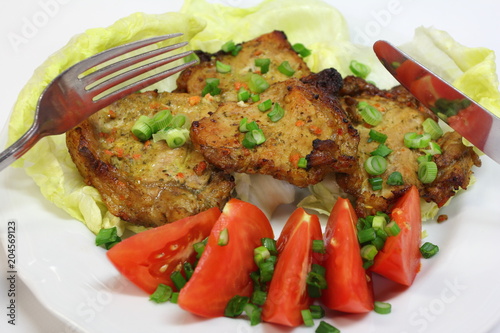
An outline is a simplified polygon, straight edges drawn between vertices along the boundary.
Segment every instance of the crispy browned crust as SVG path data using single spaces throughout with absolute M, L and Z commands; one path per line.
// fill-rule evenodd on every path
M 358 148 L 358 165 L 356 170 L 349 174 L 338 173 L 336 177 L 339 185 L 346 193 L 353 195 L 356 202 L 355 206 L 358 216 L 372 215 L 378 211 L 389 212 L 390 208 L 399 197 L 403 195 L 411 185 L 415 185 L 419 189 L 420 195 L 428 201 L 434 201 L 440 206 L 455 194 L 455 190 L 468 187 L 473 166 L 480 166 L 479 156 L 471 149 L 463 145 L 461 136 L 454 132 L 446 134 L 438 141 L 443 151 L 443 155 L 436 155 L 434 159 L 440 171 L 437 178 L 432 184 L 422 184 L 417 175 L 418 165 L 417 158 L 424 153 L 404 147 L 404 133 L 411 132 L 423 133 L 422 122 L 429 117 L 437 119 L 431 111 L 425 108 L 405 89 L 399 86 L 389 90 L 381 90 L 360 78 L 352 77 L 346 77 L 341 92 L 341 100 L 344 108 L 360 134 L 360 142 Z M 393 152 L 387 157 L 388 163 L 388 170 L 380 176 L 384 179 L 383 190 L 373 191 L 368 181 L 371 176 L 364 170 L 364 162 L 370 157 L 370 153 L 377 148 L 378 143 L 369 141 L 369 129 L 363 122 L 356 107 L 359 101 L 365 101 L 378 107 L 383 112 L 383 122 L 374 128 L 388 136 L 386 144 Z M 399 171 L 403 176 L 404 184 L 399 186 L 391 186 L 386 184 L 387 177 L 394 171 Z
M 295 71 L 293 77 L 300 78 L 310 74 L 310 70 L 300 56 L 294 51 L 285 34 L 280 31 L 273 31 L 241 44 L 242 48 L 240 52 L 236 56 L 220 51 L 214 54 L 210 54 L 199 51 L 197 53 L 200 59 L 200 63 L 183 71 L 177 80 L 177 88 L 175 92 L 182 92 L 196 95 L 200 95 L 204 87 L 207 78 L 218 78 L 220 81 L 219 87 L 221 90 L 220 98 L 225 101 L 237 101 L 237 89 L 234 84 L 245 83 L 248 79 L 249 72 L 259 73 L 259 67 L 255 66 L 255 59 L 260 58 L 269 58 L 271 61 L 269 72 L 263 75 L 267 82 L 270 84 L 288 79 L 288 77 L 277 69 L 280 64 L 284 61 L 288 61 Z M 223 63 L 231 66 L 231 73 L 218 73 L 216 70 L 216 61 L 220 61 Z
M 131 127 L 140 114 L 151 115 L 164 108 L 169 108 L 174 113 L 182 112 L 192 117 L 199 117 L 213 109 L 214 105 L 201 105 L 192 108 L 188 103 L 188 96 L 181 94 L 158 94 L 154 91 L 141 94 L 134 94 L 115 103 L 97 113 L 71 131 L 67 132 L 67 147 L 74 162 L 87 184 L 95 187 L 101 195 L 102 199 L 110 212 L 124 220 L 134 224 L 146 226 L 159 226 L 197 213 L 212 207 L 222 207 L 229 198 L 234 185 L 232 177 L 207 163 L 199 153 L 189 144 L 177 149 L 171 149 L 163 142 L 149 143 L 145 144 L 137 140 L 130 131 Z
M 275 84 L 261 94 L 261 101 L 270 100 L 280 105 L 285 111 L 285 116 L 277 122 L 271 122 L 266 113 L 258 110 L 258 103 L 245 104 L 230 102 L 224 103 L 209 117 L 193 122 L 191 130 L 191 137 L 195 146 L 209 162 L 229 172 L 237 172 L 266 174 L 302 187 L 319 182 L 330 172 L 350 172 L 357 165 L 356 156 L 357 146 L 359 139 L 357 131 L 353 128 L 335 96 L 342 84 L 341 76 L 332 68 L 317 74 L 313 74 L 301 80 L 293 78 Z M 266 142 L 252 149 L 243 147 L 242 142 L 244 134 L 239 131 L 239 122 L 246 117 L 249 122 L 256 121 L 266 137 Z M 302 157 L 307 159 L 307 168 L 298 168 L 297 161 Z

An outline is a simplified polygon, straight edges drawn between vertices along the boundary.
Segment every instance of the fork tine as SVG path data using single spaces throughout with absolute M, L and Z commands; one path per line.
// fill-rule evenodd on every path
M 119 56 L 146 46 L 160 42 L 169 39 L 177 37 L 182 36 L 182 33 L 171 33 L 173 34 L 168 34 L 137 41 L 125 44 L 106 51 L 104 51 L 86 59 L 86 61 L 77 64 L 72 67 L 71 70 L 75 75 L 79 75 L 84 72 L 98 65 L 115 58 Z
M 100 98 L 92 102 L 96 108 L 102 108 L 130 94 L 147 87 L 185 69 L 198 62 L 197 59 L 163 71 L 130 84 Z M 146 72 L 156 67 L 157 66 L 149 66 L 155 63 L 153 63 L 134 69 L 137 71 L 136 75 Z M 192 51 L 188 51 L 173 57 L 178 59 L 186 56 L 192 53 Z M 112 88 L 112 86 L 108 86 L 107 89 Z M 122 79 L 120 82 L 127 81 Z M 142 69 L 142 71 L 138 70 Z
M 120 70 L 154 57 L 177 49 L 187 45 L 188 41 L 176 44 L 167 46 L 136 55 L 132 57 L 113 63 L 87 75 L 80 79 L 83 85 L 86 86 L 98 80 L 114 73 Z

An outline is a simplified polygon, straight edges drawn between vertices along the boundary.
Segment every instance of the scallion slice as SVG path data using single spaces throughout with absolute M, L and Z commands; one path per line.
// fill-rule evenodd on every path
M 418 172 L 418 177 L 421 182 L 425 184 L 432 183 L 437 177 L 438 170 L 437 166 L 435 162 L 429 161 L 431 162 L 424 162 L 419 165 Z
M 250 303 L 246 303 L 244 307 L 244 311 L 247 315 L 250 321 L 251 326 L 254 326 L 260 323 L 261 321 L 262 308 Z
M 376 313 L 383 314 L 388 314 L 391 312 L 392 308 L 391 304 L 389 303 L 377 301 L 375 301 L 374 304 L 374 310 Z
M 172 116 L 170 111 L 168 110 L 163 110 L 161 111 L 160 111 L 154 115 L 151 121 L 152 129 L 153 133 L 155 133 L 167 127 L 170 123 L 173 117 Z
M 229 53 L 233 51 L 237 45 L 231 40 L 225 43 L 221 46 L 221 50 L 227 53 Z
M 249 78 L 248 83 L 250 90 L 256 93 L 260 93 L 264 92 L 268 87 L 269 89 L 269 84 L 261 75 L 254 73 L 252 73 Z
M 264 133 L 259 129 L 255 129 L 253 130 L 249 130 L 251 131 L 245 133 L 245 136 L 242 142 L 243 146 L 246 148 L 252 149 L 252 148 L 265 142 L 266 140 Z M 248 128 L 248 123 L 247 125 L 247 130 Z
M 261 241 L 262 245 L 268 249 L 271 255 L 277 255 L 278 253 L 276 246 L 276 242 L 274 239 L 270 238 L 262 238 Z
M 361 255 L 362 258 L 368 260 L 373 260 L 377 254 L 378 252 L 378 251 L 375 245 L 371 244 L 367 244 L 362 247 L 360 251 Z
M 237 44 L 231 52 L 231 53 L 233 56 L 237 56 L 240 51 L 241 51 L 243 46 L 241 44 Z
M 260 281 L 263 282 L 270 282 L 274 274 L 275 263 L 275 259 L 271 259 L 273 258 L 277 258 L 275 256 L 271 256 L 269 259 L 264 261 L 260 263 L 259 267 L 260 277 Z
M 442 150 L 438 143 L 431 141 L 429 144 L 428 149 L 424 149 L 423 151 L 427 154 L 431 156 L 439 154 L 442 154 Z
M 203 253 L 205 249 L 206 245 L 208 241 L 208 238 L 205 238 L 203 241 L 193 244 L 193 248 L 194 250 L 197 254 L 196 258 L 199 259 Z
M 187 281 L 186 280 L 180 271 L 175 271 L 171 273 L 170 278 L 174 284 L 174 285 L 178 291 L 179 291 L 183 288 Z
M 216 63 L 216 71 L 219 73 L 225 74 L 226 73 L 230 73 L 231 71 L 231 66 L 227 64 L 222 63 L 221 61 L 217 60 Z
M 269 250 L 265 246 L 261 246 L 254 249 L 254 260 L 255 262 L 258 266 L 264 261 L 271 257 L 271 254 Z
M 309 56 L 311 53 L 311 51 L 305 47 L 302 43 L 296 43 L 292 45 L 293 50 L 299 54 L 302 58 Z
M 189 280 L 194 272 L 194 269 L 190 262 L 186 262 L 183 264 L 183 268 L 186 276 L 186 280 Z
M 357 108 L 364 121 L 368 124 L 372 126 L 376 126 L 376 125 L 380 124 L 383 118 L 382 114 L 378 109 L 366 102 L 362 101 L 358 103 Z
M 237 97 L 238 101 L 247 101 L 250 97 L 250 92 L 244 88 L 243 87 L 239 89 L 237 93 Z
M 272 105 L 272 103 L 271 99 L 267 99 L 266 101 L 261 102 L 258 106 L 259 111 L 264 112 L 265 112 L 271 109 Z
M 220 94 L 221 91 L 219 87 L 218 87 L 220 83 L 220 80 L 216 78 L 207 78 L 205 87 L 202 90 L 202 94 L 201 92 L 202 97 L 208 94 L 212 96 L 216 96 L 216 95 Z
M 220 246 L 226 246 L 229 242 L 229 233 L 227 228 L 225 228 L 219 232 L 218 240 L 217 244 Z
M 377 156 L 372 156 L 367 159 L 364 164 L 364 167 L 367 173 L 371 175 L 380 175 L 384 173 L 386 171 L 387 167 L 387 162 L 385 158 L 381 156 L 375 155 Z
M 398 224 L 394 221 L 392 221 L 388 223 L 384 229 L 388 236 L 397 236 L 400 232 L 400 228 Z
M 195 61 L 200 62 L 199 56 L 195 53 L 194 52 L 192 53 L 187 56 L 183 58 L 184 62 L 185 63 L 192 62 L 190 61 Z
M 361 244 L 372 241 L 372 240 L 376 238 L 376 233 L 374 228 L 366 228 L 368 229 L 364 229 L 358 232 L 358 235 L 357 235 L 359 243 Z
M 184 145 L 189 137 L 189 130 L 185 129 L 173 128 L 168 129 L 160 131 L 154 134 L 153 135 L 153 140 L 156 142 L 161 140 L 165 140 L 167 144 L 170 148 L 178 148 Z
M 300 168 L 306 169 L 307 167 L 307 163 L 308 163 L 306 158 L 302 157 L 298 159 L 297 166 Z
M 383 179 L 380 177 L 372 177 L 374 178 L 369 178 L 368 180 L 372 188 L 372 190 L 377 191 L 382 189 L 383 187 Z
M 427 133 L 431 135 L 431 140 L 435 140 L 439 138 L 443 135 L 443 131 L 439 124 L 431 118 L 427 118 L 422 124 L 425 133 Z
M 170 298 L 170 302 L 174 304 L 177 304 L 178 302 L 179 292 L 172 292 L 172 294 Z
M 386 226 L 387 222 L 386 223 L 386 218 L 383 216 L 377 215 L 379 216 L 374 216 L 373 220 L 372 221 L 372 225 L 373 229 L 382 229 Z
M 383 144 L 385 143 L 388 137 L 387 135 L 377 131 L 373 129 L 370 129 L 369 134 L 369 141 L 375 141 L 380 143 Z
M 356 60 L 352 60 L 350 63 L 349 67 L 351 71 L 355 76 L 360 77 L 364 79 L 368 76 L 371 70 L 370 67 Z
M 156 303 L 164 303 L 170 300 L 173 293 L 173 291 L 171 287 L 167 285 L 163 284 L 160 283 L 157 287 L 153 294 L 150 295 L 149 300 L 152 301 Z
M 312 243 L 312 248 L 313 252 L 318 253 L 324 253 L 326 252 L 325 245 L 323 240 L 313 240 Z
M 131 130 L 134 135 L 141 141 L 145 141 L 150 139 L 153 133 L 153 126 L 151 118 L 148 117 L 144 115 L 143 115 L 139 117 L 139 118 L 134 124 Z
M 283 118 L 285 111 L 278 103 L 275 103 L 272 111 L 267 114 L 267 115 L 272 122 L 276 122 Z
M 404 135 L 404 145 L 409 148 L 416 149 L 424 148 L 428 146 L 428 145 L 431 140 L 431 135 L 426 133 L 422 134 L 418 134 L 414 132 L 409 132 Z
M 116 227 L 111 227 L 113 228 L 101 228 L 96 236 L 95 242 L 96 246 L 100 246 L 102 245 L 108 250 L 119 242 L 121 241 L 121 237 L 118 236 Z
M 423 257 L 427 259 L 432 257 L 438 253 L 439 251 L 439 247 L 436 245 L 429 242 L 425 242 L 420 248 L 420 251 Z
M 269 58 L 258 58 L 254 60 L 255 66 L 256 66 L 260 68 L 260 73 L 263 74 L 267 73 L 269 70 L 270 64 L 271 62 Z
M 311 314 L 313 319 L 320 319 L 324 317 L 326 313 L 322 306 L 316 305 L 310 305 L 309 310 L 310 308 Z
M 393 172 L 388 176 L 386 183 L 392 186 L 403 185 L 404 183 L 403 178 L 401 173 L 397 171 Z
M 320 323 L 316 330 L 315 329 L 315 333 L 340 333 L 341 331 L 335 327 L 328 323 L 324 321 L 320 321 Z
M 378 156 L 385 157 L 392 153 L 392 149 L 391 149 L 384 144 L 379 144 L 379 145 L 376 150 L 375 150 L 370 153 L 370 155 L 374 156 Z
M 287 76 L 292 77 L 295 72 L 295 70 L 293 69 L 288 61 L 283 61 L 278 67 L 278 71 Z
M 228 304 L 227 304 L 224 312 L 224 316 L 233 318 L 238 316 L 242 314 L 244 310 L 245 306 L 249 301 L 249 297 L 236 295 L 229 300 Z
M 267 294 L 265 291 L 259 290 L 254 290 L 251 297 L 251 303 L 256 305 L 263 306 L 267 298 Z

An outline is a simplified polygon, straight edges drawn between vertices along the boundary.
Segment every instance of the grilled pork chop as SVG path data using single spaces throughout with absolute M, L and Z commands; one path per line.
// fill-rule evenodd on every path
M 270 84 L 281 81 L 287 80 L 289 77 L 278 70 L 278 67 L 286 60 L 294 71 L 293 77 L 300 78 L 310 74 L 310 70 L 300 56 L 294 51 L 285 34 L 280 31 L 274 31 L 270 33 L 262 35 L 255 39 L 242 43 L 240 52 L 235 56 L 231 53 L 220 51 L 214 54 L 205 53 L 201 51 L 196 52 L 200 59 L 199 64 L 183 71 L 177 80 L 177 88 L 174 92 L 182 92 L 196 95 L 200 95 L 206 84 L 206 79 L 211 78 L 216 78 L 220 80 L 219 87 L 221 90 L 220 99 L 224 101 L 237 101 L 237 93 L 242 84 L 246 85 L 252 73 L 261 73 L 261 68 L 255 65 L 255 59 L 270 59 L 269 71 L 266 73 L 262 73 L 262 77 Z M 217 60 L 226 65 L 232 66 L 230 73 L 221 73 L 217 71 L 216 66 Z
M 169 109 L 173 114 L 182 113 L 193 119 L 199 119 L 215 109 L 217 105 L 204 98 L 196 106 L 189 103 L 189 94 L 159 94 L 153 91 L 129 96 L 99 111 L 67 134 L 67 145 L 71 156 L 86 183 L 97 188 L 110 212 L 128 222 L 149 227 L 162 225 L 216 206 L 222 207 L 229 198 L 234 185 L 232 177 L 208 164 L 200 153 L 193 149 L 192 145 L 188 143 L 179 148 L 172 149 L 168 147 L 165 141 L 151 142 L 141 142 L 131 132 L 131 128 L 140 115 L 151 116 L 162 109 Z
M 349 115 L 360 135 L 358 150 L 358 164 L 356 170 L 350 174 L 344 173 L 337 174 L 337 182 L 344 191 L 354 196 L 356 201 L 356 210 L 359 216 L 372 215 L 378 211 L 387 212 L 396 199 L 402 195 L 411 185 L 415 185 L 419 189 L 420 195 L 428 201 L 434 201 L 440 206 L 446 203 L 455 193 L 460 188 L 466 189 L 469 183 L 472 172 L 472 166 L 480 166 L 480 160 L 472 148 L 464 146 L 461 136 L 454 132 L 447 133 L 437 141 L 442 149 L 442 153 L 433 157 L 439 169 L 437 178 L 431 184 L 423 184 L 417 176 L 418 166 L 417 158 L 425 154 L 420 150 L 406 148 L 404 144 L 404 135 L 409 132 L 423 133 L 422 122 L 430 117 L 437 121 L 436 116 L 429 110 L 420 105 L 418 101 L 406 90 L 399 86 L 389 90 L 381 90 L 359 78 L 350 76 L 345 78 L 343 87 L 340 92 L 342 105 Z M 357 110 L 357 104 L 362 101 L 377 107 L 383 115 L 382 123 L 372 128 L 388 136 L 385 144 L 393 151 L 387 156 L 388 168 L 381 176 L 384 180 L 382 190 L 373 190 L 369 180 L 372 176 L 367 173 L 364 167 L 364 163 L 373 151 L 378 147 L 379 143 L 369 140 L 369 132 L 371 127 L 364 123 Z M 395 186 L 386 184 L 387 176 L 396 171 L 401 172 L 405 184 Z
M 316 74 L 312 74 L 302 79 L 292 78 L 272 85 L 260 95 L 260 101 L 271 100 L 274 106 L 264 113 L 258 107 L 259 103 L 247 103 L 225 102 L 211 115 L 193 123 L 191 129 L 191 139 L 197 150 L 201 152 L 207 161 L 228 172 L 236 172 L 254 174 L 266 174 L 302 187 L 321 181 L 325 175 L 331 172 L 350 172 L 357 167 L 357 147 L 359 139 L 357 131 L 353 128 L 335 96 L 342 85 L 342 78 L 335 69 L 328 69 Z M 243 118 L 256 122 L 266 138 L 265 142 L 253 148 L 246 148 L 242 143 L 245 134 L 240 131 L 239 124 Z M 273 122 L 268 115 L 278 104 L 284 111 L 284 115 L 280 120 Z M 297 165 L 300 158 L 307 159 L 307 166 L 303 168 Z

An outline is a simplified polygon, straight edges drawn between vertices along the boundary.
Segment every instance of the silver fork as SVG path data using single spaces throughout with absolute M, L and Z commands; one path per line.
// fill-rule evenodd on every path
M 152 44 L 183 35 L 179 33 L 160 36 L 138 41 L 110 49 L 82 61 L 69 68 L 58 76 L 49 84 L 40 97 L 35 113 L 34 122 L 27 132 L 0 154 L 0 171 L 12 163 L 34 146 L 41 138 L 51 135 L 62 134 L 76 126 L 94 113 L 117 100 L 166 78 L 194 64 L 196 60 L 191 61 L 146 77 L 129 84 L 126 82 L 156 68 L 188 56 L 192 51 L 183 52 L 145 64 L 140 65 L 141 62 L 185 46 L 187 42 L 178 43 L 142 53 L 104 66 L 87 75 L 83 74 L 96 67 L 117 57 Z M 124 86 L 108 93 L 107 91 L 125 82 Z M 127 70 L 128 67 L 136 64 L 140 66 Z M 125 71 L 112 76 L 121 70 Z

